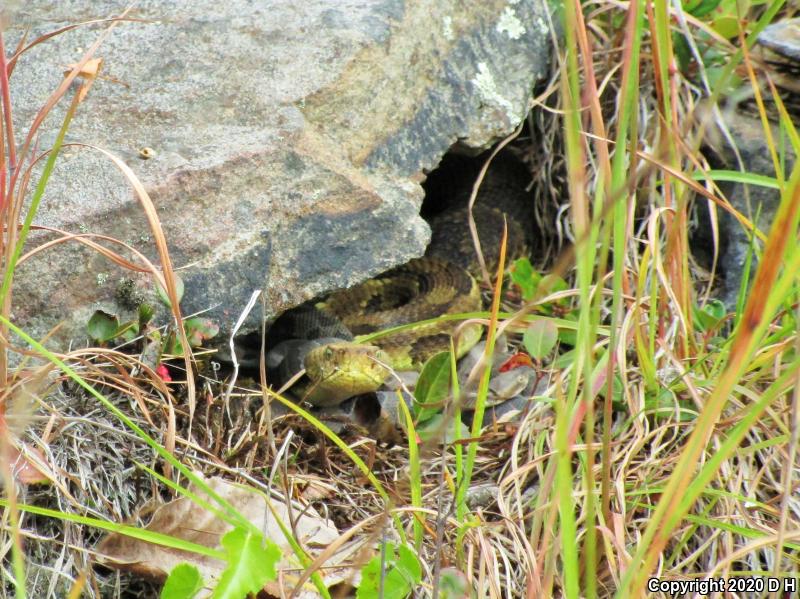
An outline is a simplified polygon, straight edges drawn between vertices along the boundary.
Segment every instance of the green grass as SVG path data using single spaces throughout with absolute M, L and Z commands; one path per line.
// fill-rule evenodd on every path
M 566 403 L 560 407 L 557 428 L 560 457 L 557 478 L 564 586 L 566 597 L 597 596 L 598 560 L 595 532 L 610 525 L 609 519 L 627 506 L 626 497 L 616 497 L 623 505 L 611 505 L 613 446 L 619 435 L 612 428 L 611 390 L 606 394 L 602 427 L 597 429 L 590 397 L 583 414 L 584 443 L 599 436 L 602 440 L 601 493 L 594 475 L 594 451 L 581 452 L 581 469 L 573 475 L 570 444 L 566 439 L 569 422 L 579 408 L 578 389 L 588 390 L 592 364 L 597 360 L 598 294 L 590 297 L 590 289 L 604 277 L 609 249 L 613 244 L 613 269 L 609 347 L 613 349 L 631 342 L 622 326 L 624 316 L 630 317 L 637 360 L 620 362 L 616 351 L 608 362 L 608 382 L 617 374 L 627 381 L 641 376 L 646 395 L 660 388 L 659 372 L 670 367 L 685 385 L 681 395 L 701 405 L 691 432 L 664 457 L 670 464 L 661 475 L 667 483 L 658 493 L 658 501 L 648 509 L 623 571 L 609 572 L 618 583 L 616 597 L 640 596 L 665 550 L 677 555 L 699 541 L 700 529 L 691 529 L 693 534 L 673 536 L 673 532 L 692 521 L 690 512 L 728 459 L 735 458 L 747 433 L 770 403 L 779 399 L 792 375 L 786 373 L 767 386 L 752 389 L 757 400 L 745 407 L 734 430 L 727 434 L 717 428 L 731 397 L 741 393 L 755 373 L 746 372 L 764 342 L 764 335 L 779 307 L 793 301 L 795 271 L 789 241 L 796 235 L 798 179 L 795 172 L 784 187 L 771 178 L 748 173 L 698 172 L 700 138 L 685 137 L 677 115 L 683 84 L 672 69 L 673 49 L 667 2 L 654 2 L 651 8 L 632 2 L 627 16 L 614 130 L 607 133 L 599 94 L 590 94 L 587 106 L 581 91 L 596 89 L 580 7 L 566 3 L 566 76 L 563 83 L 571 201 L 576 228 L 576 281 L 584 308 L 579 326 L 578 359 L 584 371 L 573 370 Z M 713 182 L 717 174 L 719 181 L 738 181 L 781 188 L 783 201 L 766 241 L 759 269 L 730 342 L 708 352 L 697 343 L 701 332 L 693 318 L 695 284 L 689 262 L 689 177 Z M 649 191 L 650 224 L 643 253 L 630 234 L 632 207 L 643 201 L 630 192 L 644 189 Z M 656 167 L 633 181 L 630 168 L 640 160 L 639 152 L 630 151 L 643 133 L 658 140 L 648 160 Z M 645 65 L 641 62 L 640 43 L 649 43 L 657 97 L 641 98 L 638 75 Z M 652 106 L 655 121 L 649 132 L 642 131 L 633 107 Z M 744 53 L 733 53 L 715 93 L 725 88 L 725 82 Z M 576 536 L 575 512 L 584 515 L 582 544 L 567 543 Z M 605 557 L 609 564 L 619 563 L 618 550 L 606 543 Z M 578 505 L 575 501 L 575 476 L 580 479 L 579 487 L 589 490 Z M 747 46 L 766 22 L 763 17 L 747 34 Z M 645 8 L 652 11 L 648 30 L 643 27 Z M 587 173 L 585 157 L 591 155 L 596 168 Z M 595 194 L 591 202 L 585 191 L 590 180 Z M 678 569 L 670 574 L 687 576 L 696 572 Z M 794 366 L 790 352 L 785 365 L 790 372 Z M 577 573 L 581 567 L 585 573 L 580 586 Z M 705 525 L 713 528 L 715 520 L 706 518 Z M 720 206 L 730 207 L 723 199 L 715 198 Z M 608 137 L 614 137 L 613 151 L 609 149 Z M 785 330 L 790 341 L 795 331 Z M 764 14 L 775 12 L 775 3 Z M 703 373 L 704 365 L 716 365 Z
M 25 372 L 9 370 L 4 350 L 0 370 L 6 390 L 0 400 L 3 491 L 0 545 L 10 547 L 2 562 L 3 584 L 13 585 L 16 597 L 29 597 L 31 515 L 124 535 L 237 564 L 272 547 L 259 529 L 197 474 L 221 471 L 263 491 L 278 489 L 286 499 L 321 503 L 341 527 L 340 545 L 355 539 L 361 547 L 349 570 L 369 572 L 370 585 L 359 596 L 378 596 L 388 575 L 412 581 L 420 595 L 437 596 L 440 581 L 463 578 L 478 596 L 641 597 L 651 576 L 686 578 L 764 574 L 798 577 L 799 514 L 789 489 L 796 488 L 800 362 L 797 228 L 800 217 L 800 165 L 787 161 L 784 143 L 798 155 L 800 139 L 773 86 L 758 85 L 764 66 L 751 54 L 756 35 L 783 10 L 783 2 L 698 3 L 681 16 L 664 0 L 651 3 L 564 3 L 564 40 L 552 104 L 552 126 L 563 138 L 563 191 L 573 243 L 549 265 L 550 282 L 530 281 L 530 302 L 509 307 L 500 264 L 488 311 L 447 317 L 485 322 L 488 359 L 501 332 L 517 340 L 530 322 L 544 319 L 559 329 L 560 346 L 536 365 L 548 388 L 529 402 L 529 414 L 513 423 L 492 423 L 488 412 L 489 367 L 481 373 L 472 428 L 463 432 L 461 405 L 450 402 L 440 436 L 418 443 L 419 413 L 399 403 L 408 443 L 390 449 L 356 435 L 338 434 L 311 413 L 269 390 L 263 379 L 235 396 L 255 395 L 288 407 L 289 414 L 219 431 L 204 419 L 203 410 L 236 411 L 219 381 L 202 377 L 204 404 L 196 400 L 192 356 L 184 355 L 185 387 L 167 386 L 134 359 L 101 348 L 59 356 L 13 323 L 13 278 L 72 118 L 81 107 L 85 91 L 75 92 L 53 147 L 34 157 L 31 144 L 44 117 L 62 100 L 115 21 L 48 100 L 21 146 L 4 119 L 0 171 L 44 160 L 24 214 L 17 202 L 28 192 L 26 178 L 3 179 L 2 197 L 7 228 L 3 243 L 4 269 L 0 298 L 0 335 L 22 340 L 80 393 L 100 404 L 153 460 L 130 465 L 156 494 L 184 496 L 231 525 L 241 543 L 211 548 L 144 529 L 140 522 L 124 523 L 107 500 L 87 509 L 66 492 L 80 473 L 53 470 L 50 493 L 59 495 L 59 509 L 20 502 L 10 462 L 33 442 L 4 418 L 24 386 Z M 704 140 L 713 120 L 700 118 L 700 103 L 718 102 L 745 85 L 752 90 L 775 171 L 767 174 L 710 167 Z M 753 239 L 739 301 L 730 315 L 706 301 L 714 292 L 691 253 L 692 202 L 709 204 L 715 225 L 725 210 Z M 167 295 L 182 347 L 188 348 L 169 253 L 154 207 L 130 167 L 101 149 L 129 180 L 154 232 L 161 270 L 144 265 Z M 736 212 L 719 187 L 727 181 L 775 190 L 781 204 L 767 231 L 758 229 L 758 215 Z M 338 547 L 315 552 L 283 522 L 297 569 L 289 586 L 300 588 L 309 578 L 324 597 L 326 565 Z M 75 597 L 92 573 L 91 568 L 54 574 L 75 581 L 69 592 Z M 46 395 L 28 409 L 30 430 L 42 430 L 33 417 L 50 409 Z M 9 81 L 0 76 L 4 116 L 11 113 Z M 460 396 L 454 360 L 447 366 L 452 397 Z M 312 433 L 331 442 L 313 448 L 295 429 Z M 481 505 L 473 495 L 483 484 L 490 489 L 490 503 Z M 766 94 L 776 103 L 777 121 L 767 119 Z M 568 289 L 548 290 L 560 278 L 569 281 Z M 732 17 L 741 27 L 724 38 Z M 517 148 L 530 149 L 533 141 L 517 138 Z M 49 451 L 59 440 L 38 443 Z M 243 456 L 228 464 L 219 456 Z

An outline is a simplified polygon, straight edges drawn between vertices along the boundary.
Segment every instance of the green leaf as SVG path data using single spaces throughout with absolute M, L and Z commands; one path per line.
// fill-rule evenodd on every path
M 415 553 L 406 545 L 399 545 L 398 552 L 397 567 L 402 573 L 405 579 L 415 585 L 421 583 L 422 571 L 421 566 Z
M 737 36 L 739 32 L 739 20 L 736 16 L 730 15 L 726 15 L 721 17 L 714 19 L 711 24 L 713 30 L 726 39 L 731 39 Z
M 540 282 L 540 286 L 547 289 L 547 294 L 549 294 L 570 289 L 568 284 L 561 276 L 551 274 L 543 276 Z
M 181 278 L 176 274 L 174 276 L 177 297 L 179 304 L 182 299 L 184 292 L 184 284 Z M 156 286 L 156 290 L 158 295 L 161 300 L 166 306 L 171 308 L 172 306 L 166 291 L 161 285 L 157 283 Z
M 541 360 L 551 353 L 557 342 L 558 338 L 558 327 L 550 320 L 541 319 L 533 322 L 526 330 L 523 336 L 523 345 L 530 355 L 537 360 Z
M 694 314 L 700 329 L 705 332 L 715 329 L 726 316 L 726 309 L 724 303 L 717 299 L 712 299 L 701 308 L 694 311 Z
M 577 358 L 577 351 L 573 349 L 571 350 L 559 355 L 553 360 L 552 367 L 558 370 L 564 369 L 572 365 L 572 364 Z
M 105 342 L 114 338 L 119 328 L 119 321 L 116 315 L 109 314 L 101 310 L 96 310 L 87 323 L 87 332 L 91 339 L 100 342 Z
M 727 310 L 725 304 L 720 300 L 715 298 L 709 301 L 704 307 L 704 311 L 711 315 L 718 320 L 722 320 L 726 316 Z
M 537 287 L 542 278 L 541 274 L 534 270 L 529 260 L 523 257 L 514 262 L 511 271 L 511 279 L 520 289 L 522 296 L 525 301 L 530 301 L 534 296 Z
M 690 402 L 680 400 L 670 388 L 661 388 L 655 394 L 649 393 L 645 396 L 644 406 L 646 411 L 654 416 L 656 420 L 671 419 L 674 415 L 677 408 L 680 422 L 689 422 L 695 420 L 697 416 L 696 409 Z
M 199 347 L 203 345 L 203 342 L 215 337 L 219 332 L 219 325 L 209 318 L 200 317 L 191 318 L 184 321 L 184 327 L 190 347 Z
M 242 599 L 250 593 L 255 594 L 262 590 L 267 582 L 275 579 L 277 575 L 275 567 L 281 555 L 279 546 L 259 535 L 238 526 L 224 535 L 221 542 L 227 554 L 227 565 L 212 596 L 213 599 Z
M 139 324 L 135 321 L 130 321 L 120 325 L 116 332 L 115 331 L 114 337 L 119 337 L 127 342 L 131 341 L 137 337 L 139 333 Z
M 693 3 L 688 10 L 690 14 L 698 18 L 705 16 L 715 10 L 720 4 L 721 0 L 700 0 Z
M 174 567 L 170 573 L 163 587 L 160 595 L 160 599 L 192 599 L 203 587 L 203 579 L 197 567 L 187 563 L 181 563 Z
M 470 595 L 469 590 L 469 584 L 465 575 L 457 569 L 450 567 L 441 570 L 439 582 L 439 596 L 442 599 L 469 599 Z
M 577 331 L 570 329 L 559 329 L 559 340 L 562 345 L 573 347 L 577 344 Z
M 414 391 L 415 400 L 413 413 L 417 421 L 421 422 L 428 419 L 433 415 L 441 411 L 442 406 L 448 395 L 450 386 L 451 370 L 450 352 L 440 352 L 429 359 L 424 365 Z
M 361 572 L 362 580 L 356 594 L 356 599 L 405 599 L 421 581 L 421 567 L 417 557 L 413 551 L 405 545 L 397 547 L 391 543 L 386 543 L 384 549 L 384 561 L 383 565 L 380 553 L 372 558 L 364 567 Z M 383 583 L 381 588 L 381 578 Z
M 677 59 L 679 68 L 681 72 L 686 73 L 690 64 L 691 64 L 692 56 L 690 48 L 684 35 L 679 32 L 673 32 L 672 38 L 673 42 L 674 53 Z
M 183 354 L 183 349 L 181 341 L 177 336 L 174 331 L 170 331 L 163 342 L 162 353 L 174 356 L 179 356 Z
M 562 346 L 564 345 L 574 347 L 577 342 L 577 328 L 576 328 L 566 326 L 562 328 L 559 328 L 558 339 Z M 565 320 L 575 322 L 577 323 L 578 317 L 577 311 L 569 311 L 561 317 Z
M 770 189 L 781 189 L 781 185 L 775 177 L 753 173 L 728 170 L 710 170 L 708 171 L 696 171 L 691 175 L 694 180 L 702 181 L 711 180 L 715 182 L 736 182 L 763 187 Z
M 127 343 L 133 341 L 139 335 L 136 331 L 131 328 L 127 328 L 121 333 L 121 337 L 123 341 Z

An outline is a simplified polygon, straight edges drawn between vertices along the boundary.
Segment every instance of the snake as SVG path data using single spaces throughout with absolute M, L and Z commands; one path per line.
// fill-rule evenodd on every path
M 335 292 L 321 300 L 308 302 L 281 315 L 272 325 L 267 334 L 268 344 L 277 340 L 268 353 L 266 362 L 271 379 L 281 386 L 303 370 L 305 374 L 289 389 L 295 397 L 317 407 L 335 406 L 352 397 L 378 390 L 393 371 L 419 371 L 431 356 L 454 347 L 456 359 L 465 355 L 482 338 L 483 326 L 473 322 L 463 323 L 442 316 L 482 311 L 481 289 L 477 281 L 481 271 L 469 226 L 468 189 L 459 193 L 451 193 L 443 211 L 428 218 L 432 233 L 430 243 L 425 254 L 353 287 Z M 520 185 L 513 185 L 499 173 L 488 172 L 472 210 L 472 214 L 487 266 L 495 268 L 504 227 L 508 227 L 507 254 L 512 257 L 524 255 L 529 245 L 525 225 L 514 211 L 520 208 L 516 204 L 529 199 Z M 389 331 L 363 344 L 358 340 L 382 331 Z

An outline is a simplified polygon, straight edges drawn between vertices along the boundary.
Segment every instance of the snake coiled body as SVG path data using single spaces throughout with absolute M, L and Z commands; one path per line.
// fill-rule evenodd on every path
M 429 219 L 432 230 L 432 240 L 425 257 L 416 259 L 354 287 L 333 293 L 323 301 L 308 303 L 279 317 L 268 332 L 269 340 L 283 340 L 267 357 L 272 377 L 280 384 L 304 367 L 306 372 L 304 379 L 292 388 L 294 395 L 317 406 L 335 405 L 352 396 L 378 389 L 391 371 L 419 370 L 430 356 L 450 348 L 452 335 L 459 322 L 445 320 L 401 330 L 375 339 L 368 344 L 355 343 L 356 337 L 447 315 L 480 311 L 482 307 L 480 289 L 473 274 L 479 273 L 474 246 L 468 227 L 469 214 L 465 204 L 466 194 L 461 192 L 461 201 Z M 504 226 L 508 226 L 508 253 L 512 256 L 523 254 L 527 245 L 524 224 L 502 206 L 525 200 L 519 186 L 511 192 L 507 181 L 492 180 L 491 175 L 484 184 L 473 213 L 487 266 L 494 267 Z M 478 342 L 482 333 L 481 325 L 470 324 L 461 327 L 455 339 L 456 357 L 460 357 Z

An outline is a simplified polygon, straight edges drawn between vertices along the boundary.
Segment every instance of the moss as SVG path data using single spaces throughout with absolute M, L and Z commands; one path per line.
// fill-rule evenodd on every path
M 145 294 L 141 288 L 137 285 L 135 280 L 129 277 L 122 277 L 119 281 L 115 293 L 115 298 L 121 307 L 132 310 L 137 309 L 146 299 Z

